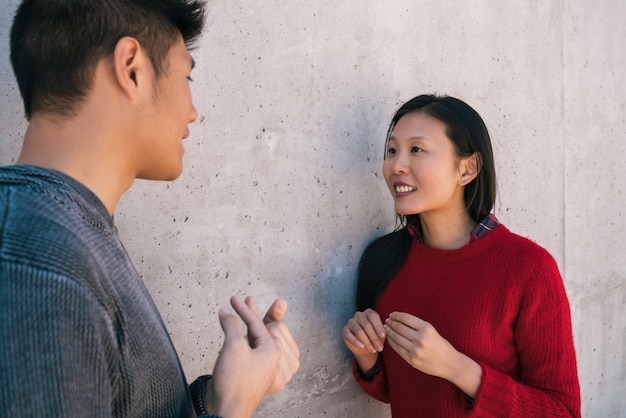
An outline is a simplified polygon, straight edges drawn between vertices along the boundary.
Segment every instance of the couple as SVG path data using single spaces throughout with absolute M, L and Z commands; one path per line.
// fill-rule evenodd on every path
M 136 178 L 171 181 L 182 173 L 183 142 L 198 114 L 193 105 L 189 85 L 193 62 L 188 50 L 200 36 L 204 23 L 204 2 L 196 0 L 22 0 L 11 29 L 11 59 L 29 123 L 17 165 L 0 168 L 0 407 L 5 416 L 250 417 L 263 396 L 282 390 L 299 368 L 299 349 L 283 319 L 288 306 L 278 298 L 261 318 L 253 298 L 231 298 L 231 307 L 218 311 L 225 341 L 212 374 L 198 377 L 189 386 L 160 315 L 118 238 L 112 215 L 118 202 Z M 555 415 L 580 415 L 580 405 L 568 305 L 556 264 L 543 249 L 509 232 L 490 212 L 495 194 L 495 171 L 488 134 L 479 116 L 466 104 L 450 97 L 420 96 L 400 107 L 389 128 L 383 171 L 402 221 L 398 230 L 370 244 L 360 263 L 356 313 L 343 329 L 343 339 L 355 357 L 354 376 L 369 394 L 391 404 L 394 417 L 457 416 L 468 412 L 480 416 L 517 416 L 546 410 Z

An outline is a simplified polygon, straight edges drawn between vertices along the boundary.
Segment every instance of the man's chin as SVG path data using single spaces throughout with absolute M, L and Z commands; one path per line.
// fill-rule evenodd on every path
M 141 173 L 136 177 L 137 179 L 155 181 L 171 181 L 175 180 L 181 176 L 182 172 L 182 165 L 181 168 L 164 171 L 157 172 Z

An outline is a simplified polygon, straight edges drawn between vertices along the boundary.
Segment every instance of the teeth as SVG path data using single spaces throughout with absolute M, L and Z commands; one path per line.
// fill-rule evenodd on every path
M 414 187 L 403 185 L 400 186 L 396 186 L 395 189 L 397 193 L 405 193 L 409 192 L 414 191 L 417 189 Z

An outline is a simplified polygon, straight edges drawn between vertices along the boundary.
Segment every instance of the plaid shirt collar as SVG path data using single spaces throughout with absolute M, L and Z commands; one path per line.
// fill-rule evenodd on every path
M 485 219 L 474 228 L 470 234 L 470 244 L 479 238 L 484 236 L 495 229 L 500 223 L 497 219 L 494 214 L 489 214 Z M 407 227 L 410 235 L 414 239 L 418 242 L 424 243 L 420 224 L 419 223 L 419 218 L 416 218 L 416 221 Z

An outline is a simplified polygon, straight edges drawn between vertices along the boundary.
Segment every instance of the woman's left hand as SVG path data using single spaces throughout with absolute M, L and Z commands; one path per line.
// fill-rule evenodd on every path
M 445 339 L 437 331 L 431 324 L 415 316 L 406 313 L 394 312 L 385 320 L 385 327 L 389 346 L 414 368 L 430 375 L 441 377 L 450 381 L 455 372 L 455 366 L 460 353 Z

